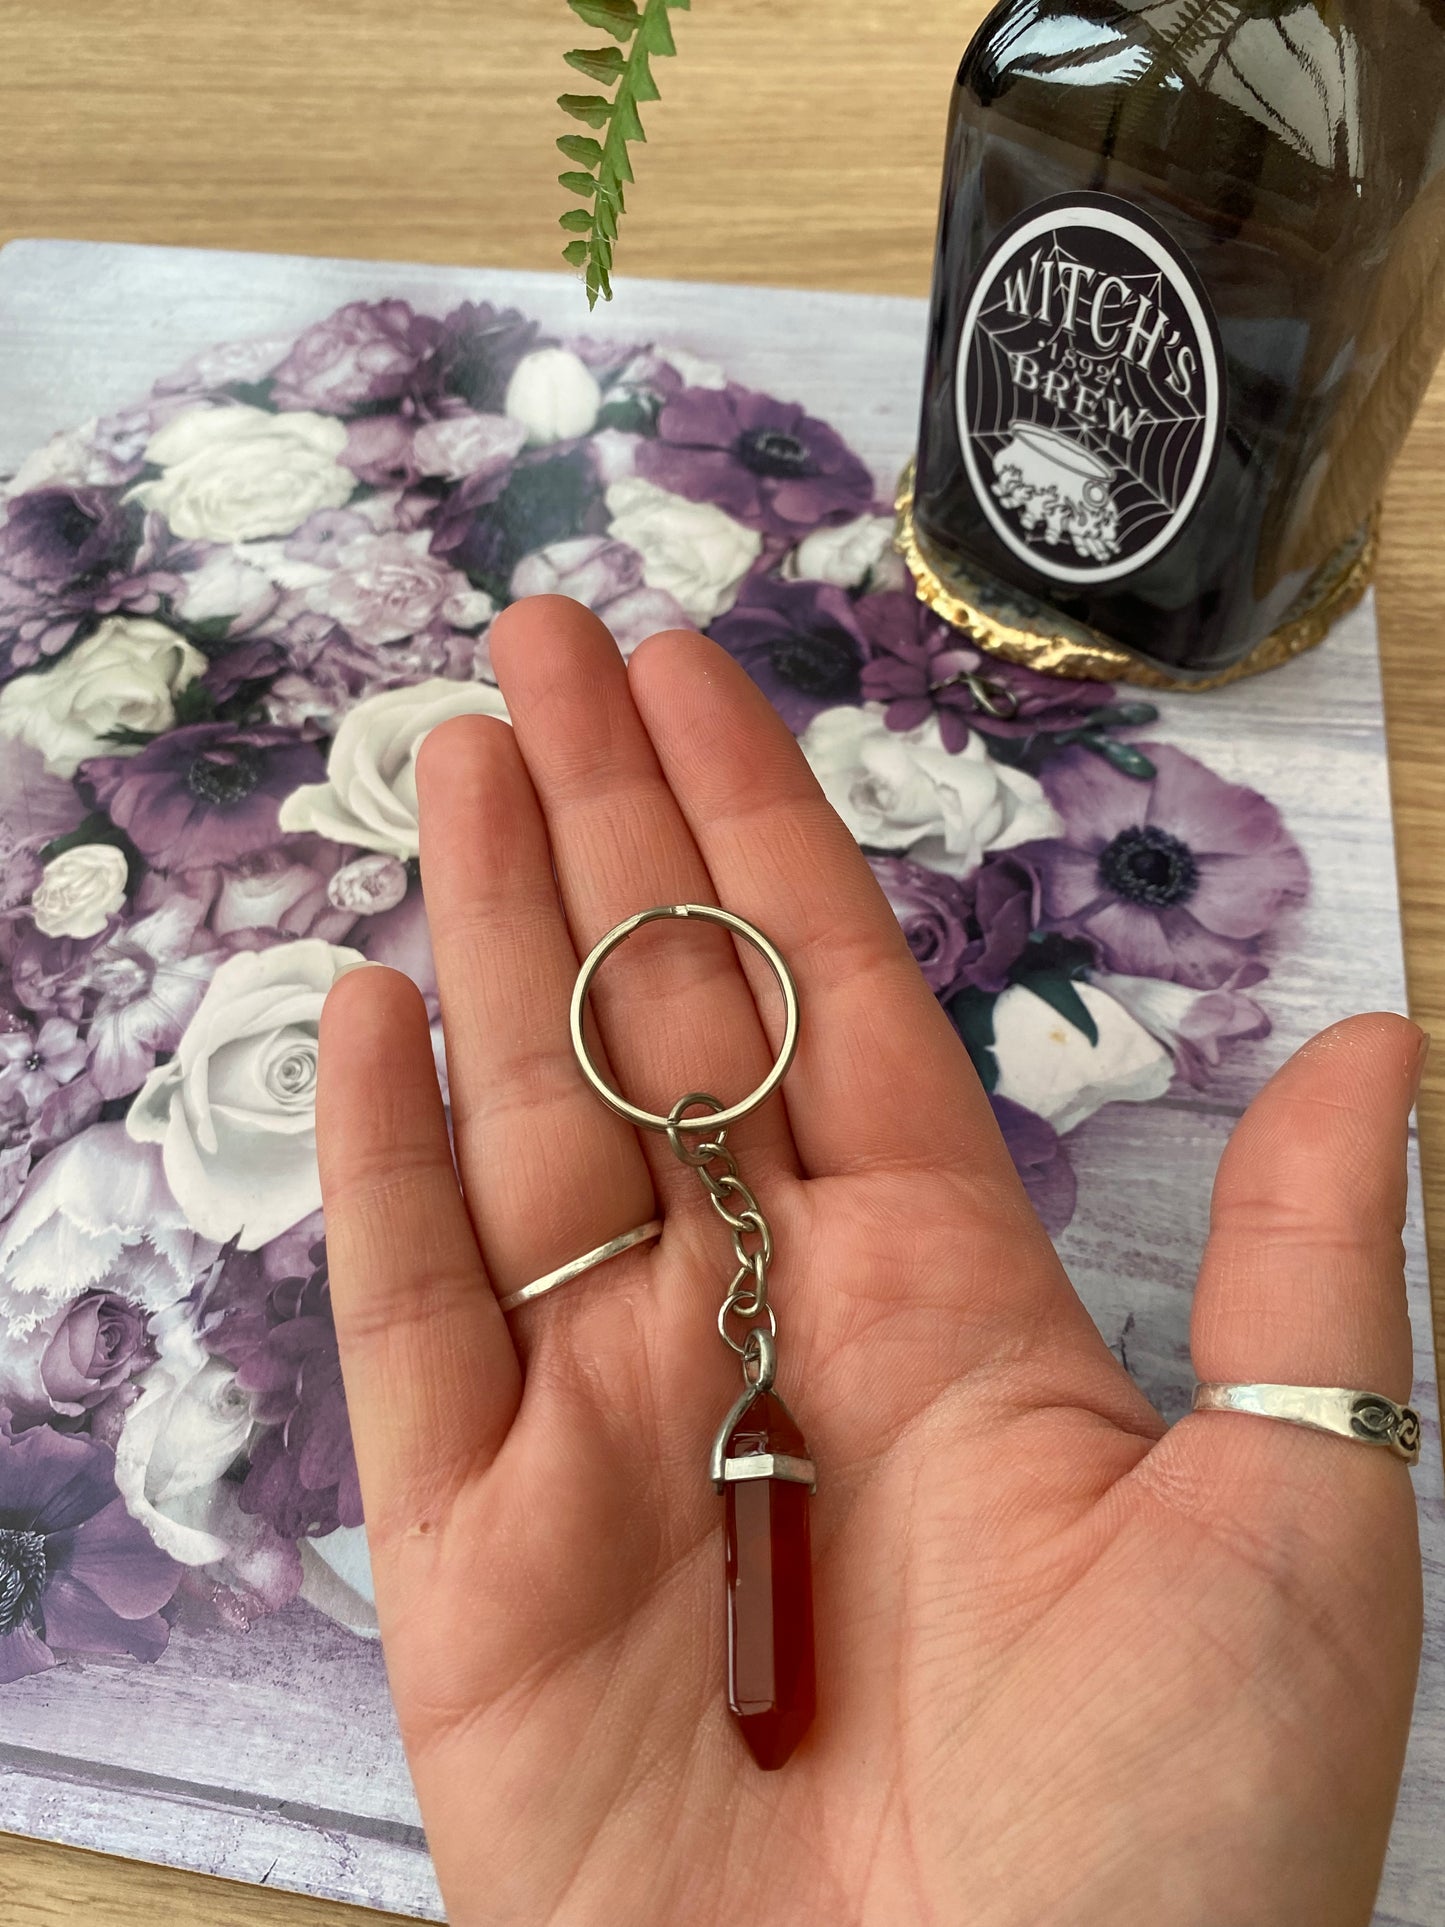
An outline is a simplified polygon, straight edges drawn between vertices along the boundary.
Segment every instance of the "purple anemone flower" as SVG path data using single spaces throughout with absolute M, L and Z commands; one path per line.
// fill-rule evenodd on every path
M 989 1100 L 1009 1152 L 1035 1210 L 1049 1236 L 1057 1236 L 1070 1224 L 1077 1202 L 1077 1179 L 1066 1150 L 1053 1127 L 1044 1119 L 1015 1101 L 994 1095 Z
M 869 645 L 869 658 L 862 676 L 863 698 L 884 703 L 887 726 L 904 733 L 936 714 L 944 747 L 952 754 L 963 750 L 972 728 L 989 735 L 1019 737 L 1076 728 L 1113 698 L 1113 686 L 1043 675 L 984 655 L 914 596 L 897 590 L 863 597 L 856 606 L 856 619 Z
M 1308 866 L 1273 804 L 1253 790 L 1226 781 L 1179 749 L 1163 744 L 1140 744 L 1157 771 L 1147 783 L 1120 773 L 1100 758 L 1077 749 L 1066 750 L 1048 763 L 1040 780 L 1064 823 L 1061 837 L 1024 848 L 1042 877 L 1044 915 L 1051 925 L 1091 939 L 1106 967 L 1125 974 L 1167 979 L 1198 988 L 1217 988 L 1234 974 L 1286 904 L 1302 899 L 1308 888 Z
M 216 723 L 185 726 L 156 738 L 135 756 L 92 759 L 81 766 L 81 779 L 148 861 L 166 871 L 230 862 L 278 841 L 280 802 L 300 785 L 322 781 L 325 771 L 320 750 L 283 729 Z
M 114 493 L 94 488 L 56 485 L 11 497 L 4 522 L 0 524 L 0 570 L 19 581 L 39 586 L 54 594 L 63 594 L 81 584 L 106 577 L 129 565 L 138 545 L 140 515 L 122 506 Z
M 807 414 L 800 404 L 783 402 L 730 383 L 725 389 L 687 389 L 666 402 L 658 417 L 656 438 L 643 441 L 637 449 L 637 473 L 657 485 L 689 499 L 714 503 L 744 525 L 795 540 L 823 523 L 851 520 L 872 507 L 876 488 L 869 470 L 829 425 Z
M 765 574 L 747 577 L 732 608 L 713 622 L 708 633 L 749 673 L 794 733 L 801 733 L 822 709 L 860 702 L 860 682 L 867 646 L 854 617 L 853 605 L 843 589 L 813 581 L 785 581 Z
M 260 1258 L 232 1255 L 202 1313 L 206 1346 L 236 1366 L 236 1385 L 247 1394 L 258 1423 L 269 1428 L 253 1447 L 239 1501 L 243 1511 L 263 1518 L 287 1539 L 321 1535 L 362 1523 L 362 1506 L 333 1319 L 324 1245 L 311 1249 L 311 1275 L 271 1282 Z
M 64 650 L 87 619 L 122 609 L 137 613 L 154 613 L 163 597 L 179 587 L 179 578 L 158 567 L 170 540 L 160 524 L 120 502 L 114 492 L 89 487 L 57 485 L 12 496 L 0 527 L 0 678 Z
M 944 1001 L 966 987 L 997 994 L 1006 987 L 1009 971 L 1023 953 L 1039 915 L 1039 879 L 1031 865 L 1011 854 L 989 856 L 972 876 L 962 879 L 940 873 L 904 857 L 872 856 L 868 859 L 931 989 Z
M 0 1684 L 48 1669 L 55 1663 L 55 1649 L 85 1654 L 126 1654 L 153 1661 L 165 1648 L 170 1630 L 160 1611 L 174 1595 L 182 1569 L 154 1545 L 143 1526 L 129 1516 L 115 1486 L 113 1453 L 85 1436 L 62 1434 L 42 1424 L 12 1436 L 0 1432 Z

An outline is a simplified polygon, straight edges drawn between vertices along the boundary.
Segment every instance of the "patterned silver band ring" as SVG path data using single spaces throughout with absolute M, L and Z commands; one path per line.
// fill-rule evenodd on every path
M 1384 1446 L 1411 1465 L 1419 1460 L 1422 1421 L 1415 1410 L 1376 1393 L 1347 1388 L 1285 1385 L 1268 1383 L 1237 1384 L 1205 1383 L 1195 1386 L 1193 1410 L 1243 1412 L 1338 1435 L 1359 1442 Z
M 499 1301 L 499 1308 L 505 1313 L 534 1300 L 554 1289 L 570 1282 L 592 1268 L 637 1246 L 655 1239 L 663 1232 L 662 1218 L 655 1218 L 615 1237 L 509 1294 Z

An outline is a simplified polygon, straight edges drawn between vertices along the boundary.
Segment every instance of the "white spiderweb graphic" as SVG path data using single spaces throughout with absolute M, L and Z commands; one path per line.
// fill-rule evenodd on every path
M 1118 352 L 1101 355 L 1080 324 L 1088 297 L 1081 298 L 1073 334 L 1059 320 L 1041 321 L 1035 311 L 1020 315 L 1009 306 L 1005 288 L 1019 270 L 1027 271 L 1033 248 L 1015 254 L 998 274 L 997 287 L 980 312 L 970 348 L 968 408 L 971 439 L 988 457 L 988 470 L 1019 424 L 1048 428 L 1088 451 L 1111 470 L 1110 494 L 1117 521 L 1117 547 L 1127 553 L 1141 549 L 1173 514 L 1186 494 L 1204 451 L 1207 421 L 1202 402 L 1168 384 L 1168 347 L 1180 343 L 1175 325 L 1168 324 L 1147 370 Z M 1084 261 L 1060 242 L 1057 234 L 1039 243 L 1039 264 L 1052 263 L 1053 314 L 1063 313 L 1061 266 L 1068 265 L 1100 273 L 1097 260 Z M 1148 298 L 1153 319 L 1162 307 L 1177 310 L 1158 268 L 1137 272 L 1109 269 L 1131 292 Z M 1038 386 L 1030 390 L 1014 380 L 1015 357 L 1029 355 L 1037 371 Z M 1053 368 L 1069 380 L 1068 396 L 1061 402 L 1044 393 L 1043 378 Z M 1095 396 L 1092 423 L 1074 405 L 1076 380 L 1082 380 Z M 1192 329 L 1186 343 L 1195 351 L 1194 391 L 1203 392 L 1199 365 L 1209 346 L 1194 340 Z M 1082 370 L 1067 365 L 1070 350 L 1094 365 Z M 1137 422 L 1132 435 L 1123 431 L 1126 419 Z

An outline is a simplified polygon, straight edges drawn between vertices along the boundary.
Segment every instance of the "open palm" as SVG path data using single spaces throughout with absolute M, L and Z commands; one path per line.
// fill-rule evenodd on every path
M 394 971 L 354 971 L 331 993 L 322 1028 L 320 1134 L 333 1289 L 391 1686 L 451 1921 L 541 1927 L 965 1923 L 970 1927 L 1334 1927 L 1368 1920 L 1402 1757 L 1420 1631 L 1418 1562 L 1409 1474 L 1389 1454 L 1247 1416 L 1198 1414 L 1168 1431 L 1101 1342 L 1026 1200 L 967 1058 L 919 973 L 871 873 L 765 700 L 720 650 L 693 634 L 658 636 L 625 665 L 600 623 L 570 602 L 520 603 L 493 625 L 493 660 L 516 727 L 467 716 L 436 729 L 418 758 L 423 871 L 447 1036 L 454 1164 L 420 995 Z M 781 1390 L 820 1469 L 813 1509 L 819 1717 L 783 1772 L 761 1773 L 723 1703 L 722 1508 L 706 1473 L 711 1434 L 740 1384 L 714 1325 L 733 1255 L 694 1175 L 602 1107 L 574 1065 L 565 1018 L 578 958 L 617 920 L 654 903 L 717 901 L 765 929 L 797 974 L 803 1032 L 785 1089 L 730 1139 L 774 1231 Z M 1280 1071 L 1238 1128 L 1221 1171 L 1193 1319 L 1200 1377 L 1359 1385 L 1405 1399 L 1411 1380 L 1400 1254 L 1405 1126 L 1423 1040 L 1399 1017 L 1338 1025 Z M 593 1001 L 613 1076 L 634 1100 L 659 1111 L 699 1086 L 733 1101 L 762 1078 L 778 1021 L 762 977 L 715 927 L 651 925 L 604 966 Z M 658 1212 L 665 1234 L 504 1318 L 496 1298 Z

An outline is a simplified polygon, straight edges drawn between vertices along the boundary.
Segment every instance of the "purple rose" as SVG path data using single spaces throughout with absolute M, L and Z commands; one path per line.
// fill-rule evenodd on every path
M 869 658 L 862 673 L 862 697 L 885 704 L 885 718 L 890 728 L 906 733 L 936 714 L 944 747 L 953 754 L 963 750 L 972 728 L 991 735 L 1017 737 L 1076 728 L 1112 698 L 1112 686 L 1041 675 L 1028 669 L 985 657 L 911 594 L 889 591 L 861 598 L 856 607 L 856 621 L 867 642 Z
M 843 589 L 813 581 L 785 581 L 765 574 L 747 577 L 733 607 L 710 624 L 709 634 L 747 671 L 795 734 L 800 734 L 821 710 L 860 702 L 860 678 L 868 647 L 855 619 L 854 606 Z
M 1067 749 L 1047 765 L 1040 780 L 1063 822 L 1062 836 L 1015 852 L 1033 860 L 1041 876 L 1045 917 L 1052 926 L 1092 940 L 1105 967 L 1124 974 L 1167 979 L 1196 988 L 1218 988 L 1247 962 L 1255 942 L 1288 904 L 1301 900 L 1308 890 L 1308 867 L 1273 804 L 1253 790 L 1228 782 L 1177 748 L 1164 744 L 1141 744 L 1157 773 L 1147 782 L 1122 774 L 1101 758 L 1079 749 Z
M 1039 914 L 1039 880 L 1029 865 L 1010 854 L 989 856 L 974 874 L 965 879 L 939 873 L 903 857 L 872 856 L 869 860 L 931 989 L 944 1001 L 966 987 L 996 994 L 1006 986 L 1009 972 L 1024 951 Z
M 725 389 L 690 388 L 668 400 L 659 413 L 656 438 L 645 441 L 637 450 L 637 474 L 674 493 L 714 504 L 749 527 L 795 540 L 825 522 L 850 520 L 872 507 L 876 487 L 867 468 L 830 426 L 808 415 L 800 404 L 783 402 L 730 383 Z
M 181 1569 L 153 1544 L 143 1526 L 130 1517 L 115 1487 L 113 1452 L 82 1435 L 66 1435 L 40 1424 L 11 1437 L 0 1430 L 0 1684 L 53 1667 L 57 1650 L 86 1654 L 127 1654 L 153 1662 L 165 1648 L 170 1630 L 160 1611 L 174 1596 Z
M 351 420 L 347 425 L 347 442 L 338 459 L 363 482 L 381 489 L 410 487 L 418 481 L 421 472 L 415 461 L 413 427 L 407 420 L 392 414 Z
M 596 612 L 607 625 L 624 656 L 628 656 L 645 638 L 662 630 L 695 627 L 684 609 L 668 591 L 649 588 L 643 580 L 643 558 L 629 545 L 601 535 L 583 535 L 525 555 L 513 571 L 509 590 L 514 599 L 536 594 L 558 594 L 570 597 Z
M 368 404 L 395 401 L 426 385 L 442 336 L 442 326 L 434 318 L 417 315 L 404 300 L 350 303 L 303 332 L 273 374 L 272 400 L 278 408 L 344 414 Z
M 535 348 L 548 344 L 540 337 L 538 325 L 512 309 L 498 310 L 489 303 L 464 302 L 440 323 L 436 365 L 439 388 L 447 395 L 458 397 L 479 413 L 501 415 L 507 387 L 520 360 Z
M 232 862 L 279 840 L 277 815 L 281 801 L 295 789 L 324 778 L 324 760 L 315 745 L 296 740 L 288 731 L 272 727 L 245 728 L 227 723 L 187 725 L 156 738 L 135 756 L 93 759 L 81 765 L 81 780 L 143 855 L 161 870 L 180 870 L 203 865 Z
M 1078 1180 L 1062 1143 L 1052 1126 L 1037 1114 L 1007 1098 L 992 1096 L 990 1102 L 1008 1150 L 1037 1214 L 1049 1236 L 1057 1236 L 1068 1226 L 1075 1211 Z
M 64 1312 L 42 1356 L 39 1370 L 43 1388 L 55 1412 L 70 1417 L 82 1416 L 123 1387 L 148 1362 L 153 1352 L 147 1336 L 147 1314 L 141 1307 L 111 1292 L 92 1291 L 75 1300 Z

